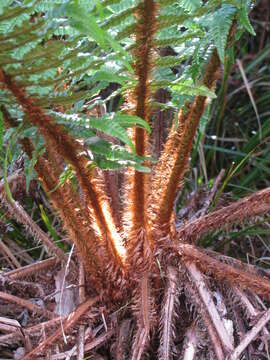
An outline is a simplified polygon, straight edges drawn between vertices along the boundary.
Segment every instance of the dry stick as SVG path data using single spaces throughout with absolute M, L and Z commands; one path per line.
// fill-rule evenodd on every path
M 251 342 L 255 339 L 258 334 L 263 328 L 270 320 L 270 309 L 268 309 L 260 319 L 253 327 L 248 333 L 246 333 L 240 344 L 236 347 L 234 351 L 231 355 L 229 359 L 232 360 L 238 360 L 241 354 Z
M 22 299 L 16 296 L 8 294 L 9 293 L 0 292 L 0 299 L 4 300 L 5 301 L 14 303 L 20 306 L 25 308 L 34 313 L 36 313 L 40 315 L 45 316 L 51 319 L 52 318 L 54 317 L 53 313 L 52 313 L 49 311 L 40 307 L 41 306 L 36 305 L 29 301 L 24 299 Z
M 53 355 L 51 360 L 56 359 L 65 359 L 65 360 L 69 359 L 77 354 L 77 344 L 75 344 L 71 349 L 63 353 L 59 353 L 55 355 Z M 84 341 L 90 337 L 94 337 L 96 333 L 95 330 L 93 330 L 91 326 L 87 328 L 84 335 Z M 104 327 L 103 326 L 102 324 L 99 328 L 98 333 L 100 329 Z
M 200 211 L 199 210 L 197 218 L 198 217 L 204 216 L 209 209 L 210 206 L 215 196 L 218 189 L 218 186 L 224 175 L 225 171 L 226 170 L 222 169 L 215 180 L 214 184 L 211 190 L 211 192 L 209 196 L 206 200 L 204 205 Z
M 101 335 L 95 339 L 90 343 L 87 343 L 85 346 L 85 352 L 87 352 L 96 348 L 102 344 L 110 338 L 116 332 L 114 331 L 116 330 L 112 329 L 110 330 L 104 334 Z
M 59 303 L 60 307 L 60 319 L 61 317 L 60 324 L 62 329 L 62 333 L 65 344 L 67 343 L 67 342 L 63 326 L 62 317 L 62 308 L 63 310 L 62 304 L 63 296 L 65 285 L 66 278 L 68 274 L 70 264 L 72 255 L 74 250 L 74 243 L 71 248 L 67 262 L 65 268 L 64 276 L 62 281 L 60 293 L 60 299 Z
M 93 305 L 99 300 L 99 297 L 94 297 L 96 298 L 91 298 L 84 303 L 79 306 L 75 311 L 68 316 L 63 326 L 65 332 L 69 329 L 74 325 L 75 325 L 81 316 Z M 62 333 L 62 330 L 61 325 L 52 335 L 45 340 L 33 350 L 29 353 L 24 356 L 22 360 L 29 360 L 38 356 L 39 353 L 43 351 L 44 352 L 46 348 L 50 346 L 56 341 L 59 339 Z
M 28 265 L 25 266 L 18 269 L 3 273 L 2 276 L 7 277 L 12 280 L 23 278 L 30 276 L 48 268 L 53 266 L 57 263 L 58 259 L 59 258 L 53 257 L 48 259 L 40 261 L 39 262 Z
M 250 301 L 245 293 L 240 289 L 236 286 L 234 286 L 233 289 L 237 297 L 240 301 L 242 306 L 248 312 L 248 316 L 251 318 L 255 318 L 261 311 L 257 310 Z M 266 331 L 268 332 L 267 328 Z
M 0 331 L 2 332 L 6 332 L 11 333 L 9 332 L 14 332 L 21 328 L 21 327 L 20 323 L 17 320 L 11 319 L 4 317 L 0 317 Z
M 17 244 L 15 240 L 13 240 L 9 237 L 5 236 L 4 239 L 7 245 L 13 253 L 18 259 L 19 260 L 21 260 L 27 264 L 32 264 L 34 261 L 34 259 L 29 255 L 28 250 L 24 249 L 24 250 Z M 33 247 L 32 250 L 42 247 L 44 245 L 37 245 Z
M 228 333 L 223 323 L 217 310 L 213 300 L 209 289 L 201 273 L 198 269 L 194 263 L 186 262 L 185 265 L 195 287 L 198 292 L 203 303 L 205 308 L 209 315 L 217 333 L 221 343 L 226 351 L 232 351 L 234 348 Z
M 206 308 L 201 306 L 201 301 L 198 295 L 198 293 L 192 286 L 190 282 L 186 282 L 185 286 L 187 287 L 188 292 L 191 296 L 193 301 L 196 305 L 197 309 L 201 309 L 200 310 L 199 314 L 202 319 L 204 323 L 210 338 L 217 360 L 224 360 L 225 356 L 224 355 L 224 349 L 222 348 L 222 344 L 211 319 L 208 312 L 207 313 Z
M 2 275 L 0 275 L 0 287 L 1 289 L 1 285 L 11 287 L 15 287 L 15 289 L 20 288 L 25 290 L 31 288 L 32 288 L 31 294 L 34 290 L 36 295 L 35 297 L 39 297 L 43 299 L 45 297 L 45 293 L 42 285 L 38 283 L 33 282 L 21 281 L 9 279 L 9 278 Z M 1 283 L 2 281 L 2 285 Z
M 46 142 L 47 148 L 54 152 L 56 158 L 58 153 L 65 159 L 69 161 L 76 173 L 77 177 L 85 196 L 87 204 L 93 209 L 93 213 L 100 235 L 99 239 L 104 252 L 107 251 L 107 257 L 119 271 L 123 270 L 125 266 L 125 262 L 124 253 L 118 252 L 119 248 L 123 249 L 120 236 L 117 231 L 112 215 L 108 199 L 104 197 L 104 194 L 99 183 L 94 180 L 92 174 L 89 169 L 90 162 L 87 158 L 87 152 L 85 148 L 77 142 L 61 125 L 57 124 L 51 116 L 45 114 L 44 110 L 40 107 L 35 105 L 36 101 L 30 97 L 26 95 L 24 91 L 20 88 L 15 80 L 10 78 L 4 71 L 0 69 L 0 80 L 4 85 L 15 97 L 17 101 L 22 107 L 27 116 L 30 123 L 38 127 Z
M 270 280 L 265 277 L 257 275 L 253 272 L 247 270 L 237 269 L 232 266 L 215 259 L 208 255 L 203 251 L 192 245 L 186 244 L 179 244 L 177 248 L 181 256 L 184 257 L 185 261 L 190 261 L 194 262 L 201 271 L 205 273 L 211 273 L 215 277 L 220 280 L 225 280 L 233 284 L 245 289 L 249 289 L 262 296 L 270 300 Z
M 205 234 L 218 229 L 223 228 L 233 223 L 237 223 L 253 217 L 270 211 L 270 188 L 266 188 L 266 189 L 259 191 L 232 204 L 195 220 L 188 222 L 177 231 L 177 240 L 188 242 L 194 242 L 198 238 Z

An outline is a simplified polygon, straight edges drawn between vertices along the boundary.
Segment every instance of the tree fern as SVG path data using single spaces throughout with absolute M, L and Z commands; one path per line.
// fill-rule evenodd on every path
M 87 314 L 97 324 L 101 318 L 106 331 L 103 340 L 117 333 L 115 356 L 119 360 L 127 350 L 129 359 L 140 360 L 148 350 L 154 358 L 169 360 L 175 350 L 187 358 L 186 348 L 193 337 L 192 358 L 200 358 L 198 343 L 216 355 L 217 359 L 233 356 L 239 351 L 231 340 L 214 300 L 213 289 L 238 286 L 248 293 L 251 303 L 258 295 L 268 301 L 270 297 L 270 283 L 268 278 L 232 259 L 228 263 L 216 253 L 199 249 L 196 243 L 198 238 L 207 233 L 267 212 L 270 208 L 268 188 L 221 209 L 206 214 L 206 207 L 192 219 L 177 226 L 175 204 L 185 181 L 184 176 L 188 170 L 194 140 L 198 131 L 204 127 L 211 99 L 215 98 L 215 86 L 220 77 L 220 68 L 233 44 L 235 34 L 239 37 L 244 29 L 253 32 L 247 17 L 248 2 L 212 0 L 158 0 L 106 0 L 89 3 L 82 1 L 46 2 L 29 0 L 19 2 L 3 1 L 0 7 L 0 100 L 1 104 L 0 133 L 6 152 L 4 164 L 4 178 L 7 194 L 0 188 L 2 206 L 9 209 L 9 214 L 22 223 L 47 246 L 50 242 L 13 199 L 10 174 L 12 160 L 22 151 L 26 157 L 27 188 L 36 174 L 48 198 L 56 209 L 71 243 L 76 245 L 75 262 L 82 262 L 86 271 L 89 300 L 85 302 L 51 335 L 45 338 L 25 355 L 25 359 L 43 356 L 46 349 L 57 343 L 61 347 L 62 329 L 67 330 L 75 326 L 81 316 L 95 303 L 99 304 L 98 317 L 93 310 Z M 156 138 L 150 131 L 160 125 L 155 120 L 163 111 L 171 116 L 165 119 L 168 135 L 158 152 L 153 150 Z M 123 336 L 122 326 L 131 320 L 134 331 L 131 337 Z M 21 272 L 29 275 L 38 269 L 36 265 Z M 64 261 L 65 255 L 58 248 L 54 255 Z M 121 323 L 119 331 L 114 330 L 116 316 Z M 160 88 L 166 95 L 164 101 L 157 93 Z M 3 275 L 12 278 L 20 275 L 8 272 Z M 122 338 L 132 338 L 132 343 L 124 344 Z M 41 263 L 40 269 L 56 263 Z M 195 312 L 188 310 L 189 303 L 195 307 Z M 233 299 L 228 299 L 229 306 L 234 307 Z M 202 332 L 201 323 L 205 325 L 206 335 Z M 178 314 L 185 313 L 184 321 Z M 3 137 L 3 124 L 7 130 Z M 190 320 L 195 315 L 199 321 Z M 180 338 L 175 335 L 179 329 Z

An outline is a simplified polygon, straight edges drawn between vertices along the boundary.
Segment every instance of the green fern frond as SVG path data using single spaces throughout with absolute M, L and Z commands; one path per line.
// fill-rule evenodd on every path
M 133 15 L 134 16 L 135 11 L 136 13 L 137 6 L 134 6 L 127 9 L 126 9 L 119 13 L 108 18 L 101 26 L 106 30 L 110 29 L 117 26 L 118 28 L 120 23 L 127 21 L 125 20 L 128 20 L 126 19 Z
M 234 17 L 236 13 L 236 9 L 233 5 L 225 4 L 219 9 L 210 15 L 205 17 L 204 21 L 203 21 L 209 30 L 209 36 L 213 42 L 217 49 L 221 62 L 224 63 L 225 55 L 225 50 L 227 39 Z

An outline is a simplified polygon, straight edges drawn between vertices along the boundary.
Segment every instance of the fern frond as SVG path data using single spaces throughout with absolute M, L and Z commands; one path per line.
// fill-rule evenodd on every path
M 95 218 L 95 214 L 91 213 L 89 206 L 81 206 L 81 201 L 77 199 L 71 185 L 66 183 L 63 187 L 58 187 L 58 180 L 62 171 L 58 164 L 54 153 L 50 154 L 50 147 L 46 155 L 50 155 L 47 159 L 39 158 L 36 165 L 36 170 L 41 180 L 46 191 L 51 194 L 51 198 L 55 207 L 59 212 L 66 228 L 73 242 L 75 243 L 83 257 L 86 268 L 93 278 L 97 288 L 101 286 L 98 279 L 105 277 L 105 273 L 98 273 L 97 270 L 101 268 L 105 270 L 107 274 L 115 280 L 123 281 L 123 276 L 122 272 L 119 268 L 119 263 L 114 263 L 115 256 L 119 256 L 114 247 L 110 247 L 110 241 L 101 241 L 105 238 L 100 237 L 100 232 L 96 233 L 97 229 L 93 228 L 93 218 Z M 29 140 L 26 138 L 21 141 L 30 158 L 34 147 Z M 12 120 L 5 111 L 6 119 L 12 126 Z M 101 199 L 102 203 L 108 205 L 107 199 Z M 107 207 L 103 207 L 103 210 L 109 211 Z M 121 246 L 117 251 L 122 250 Z M 98 252 L 99 256 L 95 256 Z
M 62 171 L 62 168 L 55 157 L 50 152 L 46 152 L 43 156 L 38 158 L 35 167 L 37 173 L 46 192 L 51 194 L 51 199 L 54 206 L 58 211 L 63 221 L 64 226 L 68 233 L 71 239 L 76 245 L 82 255 L 85 266 L 94 281 L 94 275 L 97 280 L 100 276 L 97 271 L 98 268 L 106 268 L 106 265 L 104 261 L 104 253 L 97 259 L 96 254 L 101 244 L 96 240 L 96 235 L 93 231 L 90 219 L 92 218 L 87 208 L 81 207 L 80 202 L 73 190 L 71 184 L 65 182 L 64 186 L 58 186 L 59 177 Z M 21 141 L 23 148 L 30 159 L 34 151 L 34 147 L 30 139 L 24 137 Z M 4 115 L 4 121 L 7 128 L 14 127 L 17 125 L 3 105 L 1 109 Z M 95 281 L 96 286 L 98 287 L 98 281 Z
M 111 29 L 112 27 L 119 26 L 119 24 L 125 20 L 136 12 L 137 6 L 132 6 L 134 7 L 130 7 L 115 15 L 113 15 L 106 20 L 102 25 L 103 28 L 106 29 Z
M 156 17 L 157 13 L 157 6 L 156 2 L 152 0 L 148 1 L 145 0 L 138 5 L 136 16 L 138 17 L 135 31 L 136 37 L 136 43 L 134 71 L 138 81 L 133 93 L 128 96 L 134 106 L 134 114 L 149 123 L 149 111 L 150 89 L 149 85 L 153 63 L 153 57 L 154 37 L 157 27 Z M 128 244 L 127 245 L 127 255 L 131 266 L 138 269 L 137 265 L 142 265 L 145 256 L 149 254 L 149 247 L 147 235 L 147 216 L 146 199 L 148 195 L 148 186 L 149 176 L 137 171 L 130 171 L 126 178 L 127 187 L 126 200 L 128 207 L 125 211 L 126 217 L 130 219 L 131 226 L 127 231 Z M 147 154 L 147 135 L 145 130 L 141 128 L 132 129 L 132 137 L 138 156 L 144 156 Z
M 175 200 L 178 189 L 186 169 L 193 142 L 194 136 L 205 107 L 207 99 L 205 96 L 197 95 L 189 110 L 186 114 L 182 111 L 179 114 L 179 122 L 177 130 L 171 133 L 165 145 L 164 150 L 156 166 L 156 177 L 153 178 L 152 198 L 149 202 L 155 204 L 153 211 L 154 215 L 152 221 L 155 226 L 165 231 L 170 227 L 169 223 L 173 209 L 173 205 Z M 211 88 L 217 78 L 220 62 L 216 50 L 212 54 L 210 61 L 207 66 L 205 75 L 203 81 L 203 85 Z
M 267 188 L 237 201 L 232 204 L 199 218 L 184 225 L 178 232 L 177 238 L 181 241 L 193 242 L 204 234 L 227 227 L 231 225 L 254 217 L 257 215 L 267 213 L 270 209 L 270 188 Z
M 174 36 L 163 38 L 158 38 L 156 41 L 156 45 L 160 47 L 162 47 L 180 45 L 191 39 L 198 37 L 200 37 L 201 33 L 200 31 L 196 31 L 192 32 L 188 32 L 188 33 L 181 36 Z
M 236 12 L 236 8 L 229 4 L 224 4 L 221 8 L 216 11 L 210 15 L 208 19 L 207 15 L 204 21 L 209 28 L 209 36 L 213 42 L 217 49 L 218 54 L 220 59 L 222 63 L 224 63 L 225 55 L 225 50 L 227 42 L 228 35 Z M 219 20 L 222 18 L 222 21 Z
M 6 34 L 1 34 L 0 37 L 0 42 L 2 42 L 13 39 L 16 40 L 17 40 L 19 36 L 25 34 L 29 34 L 44 26 L 44 21 L 40 20 L 33 24 L 23 27 L 19 27 L 19 28 L 9 32 Z
M 106 200 L 100 196 L 101 192 L 98 192 L 97 184 L 94 183 L 88 169 L 88 162 L 86 158 L 78 154 L 78 149 L 84 152 L 86 151 L 77 144 L 75 145 L 73 140 L 61 126 L 54 123 L 53 119 L 49 116 L 44 114 L 43 110 L 35 105 L 32 99 L 26 96 L 23 91 L 19 88 L 15 82 L 2 71 L 1 70 L 0 79 L 13 94 L 21 105 L 28 116 L 28 120 L 35 125 L 39 127 L 41 132 L 51 149 L 57 149 L 59 154 L 69 161 L 76 171 L 78 178 L 89 204 L 93 207 L 96 220 L 101 234 L 103 234 L 103 238 L 110 242 L 114 252 L 111 256 L 123 267 L 123 259 L 119 256 L 117 256 L 117 250 L 116 246 L 121 246 L 121 240 L 118 234 L 115 226 Z

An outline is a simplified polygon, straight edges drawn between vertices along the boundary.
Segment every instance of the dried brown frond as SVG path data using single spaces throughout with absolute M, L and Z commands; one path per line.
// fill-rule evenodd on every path
M 179 300 L 179 277 L 177 269 L 171 266 L 168 266 L 167 273 L 167 284 L 164 297 L 163 303 L 161 309 L 162 314 L 160 318 L 160 325 L 161 331 L 159 351 L 159 359 L 163 360 L 167 360 L 172 359 L 173 353 L 172 345 L 174 340 L 175 334 L 175 329 L 176 313 Z
M 235 202 L 230 205 L 192 221 L 188 222 L 181 227 L 180 228 L 177 233 L 177 239 L 180 241 L 189 242 L 193 242 L 205 234 L 228 226 L 234 223 L 238 223 L 247 219 L 253 218 L 257 215 L 267 213 L 270 209 L 270 188 L 267 188 Z
M 150 273 L 144 272 L 140 278 L 137 282 L 137 286 L 134 292 L 133 311 L 136 317 L 137 321 L 137 328 L 134 341 L 132 347 L 132 358 L 136 359 L 140 359 L 147 346 L 149 342 L 150 336 L 150 331 L 153 327 L 155 316 L 154 298 L 152 293 Z
M 13 280 L 23 278 L 25 278 L 33 274 L 38 272 L 49 268 L 56 265 L 58 258 L 54 257 L 51 258 L 47 259 L 46 259 L 33 264 L 27 265 L 18 269 L 12 270 L 4 273 L 3 276 Z
M 194 263 L 186 262 L 186 267 L 191 280 L 194 287 L 201 301 L 201 307 L 204 307 L 204 311 L 208 314 L 209 318 L 211 321 L 219 340 L 222 345 L 223 349 L 227 352 L 232 351 L 234 348 L 232 341 L 222 320 L 214 303 L 212 294 L 211 293 L 202 274 L 201 273 Z
M 182 255 L 185 262 L 187 261 L 192 262 L 204 273 L 210 274 L 220 281 L 226 281 L 234 285 L 236 285 L 244 289 L 248 289 L 253 291 L 258 294 L 268 299 L 270 298 L 270 280 L 264 276 L 257 275 L 252 272 L 247 270 L 243 270 L 221 262 L 206 254 L 204 250 L 201 250 L 196 247 L 192 245 L 186 244 L 180 244 L 178 247 L 180 255 Z
M 9 294 L 5 292 L 0 292 L 0 299 L 6 302 L 11 302 L 16 304 L 23 308 L 25 308 L 32 312 L 34 312 L 42 316 L 48 317 L 50 319 L 54 317 L 53 313 L 33 303 L 29 300 L 22 299 L 14 295 Z
M 254 325 L 250 331 L 246 333 L 244 337 L 241 341 L 239 345 L 238 345 L 230 356 L 229 359 L 231 360 L 235 360 L 239 359 L 242 353 L 251 342 L 254 341 L 259 333 L 263 328 L 270 320 L 270 309 L 268 309 L 261 317 L 258 322 Z
M 185 284 L 186 288 L 186 294 L 193 304 L 194 304 L 199 316 L 202 320 L 209 336 L 210 342 L 209 351 L 212 347 L 216 356 L 217 360 L 223 360 L 225 357 L 224 350 L 222 346 L 222 343 L 217 333 L 212 320 L 205 306 L 202 306 L 201 298 L 198 295 L 198 293 L 190 281 Z M 200 338 L 198 328 L 197 330 L 197 340 L 200 344 Z M 189 358 L 186 359 L 189 360 Z
M 99 297 L 94 297 L 96 298 L 91 298 L 82 304 L 72 313 L 69 316 L 66 320 L 63 325 L 63 328 L 59 327 L 53 334 L 42 342 L 35 348 L 30 352 L 23 357 L 23 360 L 28 360 L 39 357 L 40 352 L 44 351 L 56 341 L 60 339 L 61 336 L 63 331 L 65 332 L 77 323 L 80 317 L 91 307 L 99 300 Z
M 13 217 L 17 222 L 22 224 L 29 232 L 33 236 L 35 240 L 40 241 L 45 245 L 49 253 L 53 255 L 58 255 L 59 259 L 65 262 L 66 261 L 66 257 L 64 253 L 53 241 L 31 218 L 20 204 L 16 201 L 9 201 L 5 193 L 4 184 L 3 180 L 0 184 L 0 203 L 3 208 L 7 209 L 9 216 Z

